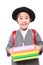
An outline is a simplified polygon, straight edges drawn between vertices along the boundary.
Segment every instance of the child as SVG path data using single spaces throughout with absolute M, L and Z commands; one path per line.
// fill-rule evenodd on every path
M 17 30 L 16 34 L 16 38 L 14 43 L 14 47 L 24 46 L 34 44 L 33 37 L 31 29 L 28 29 L 28 25 L 35 20 L 35 13 L 30 9 L 26 7 L 22 7 L 15 9 L 13 13 L 12 12 L 12 17 L 16 22 L 17 20 L 18 25 L 19 23 L 20 28 L 21 29 Z M 28 60 L 17 62 L 13 62 L 13 59 L 12 61 L 12 65 L 39 65 L 39 59 L 31 59 L 33 60 Z M 36 32 L 36 38 L 37 38 L 36 42 L 36 46 L 38 46 L 38 53 L 39 51 L 39 54 L 42 49 L 41 43 L 41 39 L 40 35 Z M 6 48 L 7 53 L 8 57 L 10 54 L 10 50 L 12 47 L 12 36 L 11 34 L 9 41 L 9 42 Z

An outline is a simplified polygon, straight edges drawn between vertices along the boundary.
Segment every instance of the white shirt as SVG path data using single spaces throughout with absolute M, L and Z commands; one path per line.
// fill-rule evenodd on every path
M 28 30 L 28 29 L 24 30 L 26 31 L 20 30 L 23 36 L 24 41 L 25 39 L 26 34 Z M 24 47 L 24 42 L 23 45 Z

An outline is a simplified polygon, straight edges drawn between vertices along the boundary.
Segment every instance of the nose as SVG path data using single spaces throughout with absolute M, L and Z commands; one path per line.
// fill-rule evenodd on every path
M 26 23 L 26 20 L 24 18 L 22 22 L 25 23 Z

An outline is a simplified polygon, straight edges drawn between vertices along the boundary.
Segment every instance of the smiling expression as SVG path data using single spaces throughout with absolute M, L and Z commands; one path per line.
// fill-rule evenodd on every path
M 29 14 L 25 12 L 22 12 L 18 14 L 17 17 L 17 22 L 19 23 L 20 29 L 25 30 L 27 29 L 30 22 L 30 18 Z

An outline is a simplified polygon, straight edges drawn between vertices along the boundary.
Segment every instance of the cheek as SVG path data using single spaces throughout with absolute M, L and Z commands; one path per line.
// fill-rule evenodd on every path
M 29 24 L 30 22 L 30 20 L 29 20 L 25 23 Z
M 18 24 L 22 25 L 20 24 L 22 24 L 22 20 L 18 20 Z
M 17 18 L 17 21 L 20 25 L 21 21 L 21 20 Z
M 30 22 L 30 18 L 27 23 L 29 24 Z

